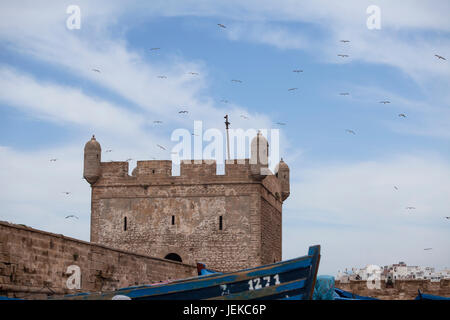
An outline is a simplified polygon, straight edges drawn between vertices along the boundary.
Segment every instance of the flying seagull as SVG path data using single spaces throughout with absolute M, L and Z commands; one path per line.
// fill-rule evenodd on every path
M 341 94 L 339 95 L 346 96 L 350 94 L 347 92 L 343 93 L 339 93 Z
M 340 42 L 344 43 L 348 43 L 351 41 L 347 40 L 340 40 Z
M 402 114 L 397 115 L 400 117 L 402 117 L 406 118 L 406 115 L 402 113 Z
M 398 190 L 398 187 L 396 186 L 393 187 L 395 188 L 393 189 Z
M 105 153 L 109 153 L 113 151 L 114 150 L 108 149 L 110 150 L 106 150 Z
M 247 116 L 243 115 L 240 116 L 240 117 L 247 120 L 249 119 Z
M 55 158 L 54 159 L 50 159 L 50 162 L 54 162 L 58 160 Z
M 380 103 L 384 104 L 388 104 L 391 102 L 389 101 L 380 101 Z
M 222 28 L 226 28 L 226 26 L 222 24 L 218 23 L 217 25 Z
M 219 100 L 221 101 L 219 102 L 228 103 L 228 100 L 222 99 L 223 100 Z
M 298 90 L 298 88 L 291 88 L 289 89 L 287 90 L 289 91 Z
M 67 195 L 68 195 L 72 192 L 70 192 L 64 191 L 66 192 L 61 192 Z
M 180 114 L 184 113 L 188 113 L 188 111 L 187 110 L 183 110 L 178 112 Z
M 160 50 L 160 48 L 150 48 L 150 51 Z
M 73 215 L 69 215 L 65 217 L 65 219 L 70 218 L 74 218 L 79 219 L 77 216 Z
M 167 78 L 167 76 L 161 75 L 159 76 L 158 77 L 158 78 L 165 79 Z
M 167 149 L 162 146 L 158 144 L 157 145 L 158 147 L 164 150 L 165 150 Z
M 350 133 L 354 135 L 356 135 L 356 134 L 353 130 L 347 129 L 346 128 L 346 132 Z
M 423 250 L 432 250 L 432 248 L 426 248 Z
M 230 81 L 235 82 L 242 83 L 242 81 L 241 80 L 233 79 Z
M 445 60 L 447 59 L 439 55 L 435 54 L 435 56 L 439 59 Z
M 98 69 L 92 69 L 92 71 L 99 73 L 100 73 L 102 72 Z
M 188 72 L 188 74 L 193 75 L 199 75 L 199 73 L 195 72 Z
M 158 124 L 164 123 L 162 121 L 158 120 L 154 121 L 153 122 L 153 123 Z
M 293 70 L 293 72 L 298 73 L 300 73 L 304 71 L 302 70 Z
M 278 122 L 276 124 L 281 125 L 285 125 L 287 124 L 282 122 Z
M 343 54 L 338 54 L 339 57 L 343 57 L 344 58 L 349 57 L 349 55 Z
M 407 210 L 413 210 L 417 208 L 414 207 L 406 207 Z
M 450 217 L 445 217 L 445 218 L 450 220 Z

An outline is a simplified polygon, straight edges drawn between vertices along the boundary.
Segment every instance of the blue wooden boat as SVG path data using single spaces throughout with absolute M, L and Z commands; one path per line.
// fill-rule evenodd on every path
M 450 297 L 444 297 L 435 295 L 425 294 L 420 292 L 422 291 L 418 290 L 418 296 L 414 299 L 417 300 L 445 300 L 450 301 Z
M 312 297 L 320 259 L 320 246 L 311 246 L 306 256 L 271 264 L 228 273 L 220 273 L 198 266 L 199 276 L 160 284 L 136 286 L 124 288 L 111 292 L 73 294 L 51 299 L 74 300 L 196 300 L 261 300 L 265 299 L 272 300 L 310 300 Z
M 334 288 L 334 294 L 335 292 L 334 299 L 335 300 L 379 300 L 379 299 L 371 297 L 362 296 L 354 294 L 353 293 L 342 290 L 343 289 Z

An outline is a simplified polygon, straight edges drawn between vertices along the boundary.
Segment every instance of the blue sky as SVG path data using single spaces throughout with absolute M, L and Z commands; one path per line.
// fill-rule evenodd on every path
M 437 59 L 435 53 L 450 59 L 450 5 L 445 1 L 349 1 L 305 1 L 166 1 L 138 2 L 41 1 L 38 10 L 28 0 L 0 4 L 0 138 L 1 178 L 0 219 L 89 240 L 90 187 L 82 178 L 82 148 L 94 132 L 104 150 L 113 149 L 111 153 L 103 155 L 103 161 L 133 159 L 130 166 L 135 166 L 135 159 L 169 159 L 170 154 L 157 148 L 156 144 L 171 146 L 170 135 L 177 128 L 192 129 L 194 120 L 202 120 L 205 128 L 223 129 L 223 115 L 229 113 L 233 128 L 276 128 L 281 130 L 281 155 L 291 167 L 291 196 L 283 206 L 283 259 L 303 255 L 309 245 L 318 243 L 324 247 L 320 273 L 335 274 L 344 268 L 369 264 L 384 265 L 401 261 L 411 264 L 450 267 L 449 201 L 450 185 L 449 141 L 450 137 L 450 60 Z M 70 30 L 66 28 L 67 5 L 78 5 L 81 10 L 81 30 Z M 381 30 L 368 30 L 366 8 L 374 3 L 381 8 Z M 69 221 L 63 217 L 75 212 L 81 219 Z M 177 114 L 183 105 L 189 109 L 189 115 Z M 417 207 L 412 213 L 406 210 L 407 205 Z M 349 58 L 339 58 L 337 54 L 348 54 Z M 156 120 L 164 120 L 162 125 L 152 124 Z M 50 163 L 49 158 L 58 158 L 57 163 Z M 72 191 L 69 197 L 61 191 Z M 379 104 L 388 99 L 390 104 Z

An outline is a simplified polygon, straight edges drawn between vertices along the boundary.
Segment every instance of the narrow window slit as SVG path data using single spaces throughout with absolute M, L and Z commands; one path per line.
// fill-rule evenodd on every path
M 124 231 L 127 231 L 127 217 L 124 217 Z
M 223 230 L 223 216 L 219 216 L 219 230 Z

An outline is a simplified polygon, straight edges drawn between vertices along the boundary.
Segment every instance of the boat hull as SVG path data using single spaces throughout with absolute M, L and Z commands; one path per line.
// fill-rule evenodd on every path
M 105 300 L 118 299 L 143 300 L 263 300 L 267 299 L 271 300 L 282 299 L 311 300 L 320 259 L 320 246 L 313 246 L 309 248 L 308 255 L 294 259 L 229 273 L 213 273 L 191 278 L 178 280 L 164 284 L 148 285 L 124 288 L 113 292 L 95 293 L 84 293 L 62 296 L 62 300 Z

